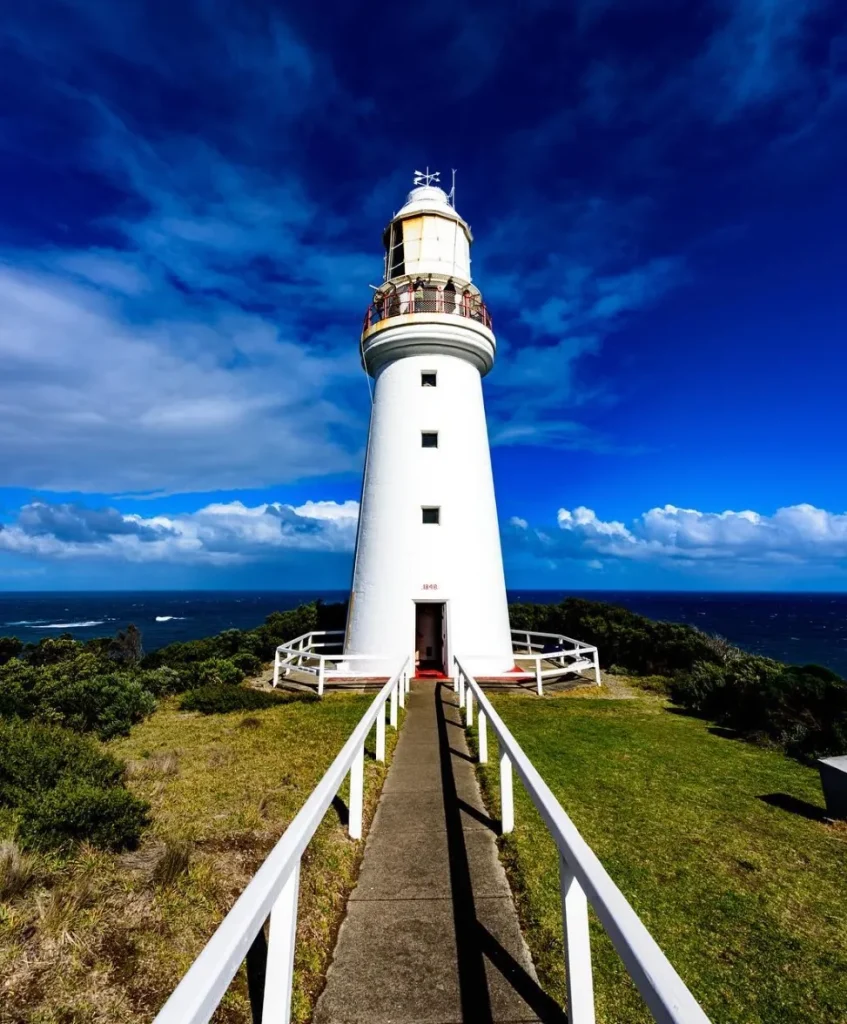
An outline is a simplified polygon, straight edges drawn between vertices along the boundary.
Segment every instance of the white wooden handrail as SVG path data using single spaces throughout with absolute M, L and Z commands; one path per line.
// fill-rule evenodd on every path
M 355 670 L 331 669 L 332 664 L 362 661 L 391 661 L 388 656 L 377 654 L 323 653 L 324 648 L 343 647 L 343 639 L 335 640 L 315 641 L 315 637 L 344 637 L 344 631 L 338 630 L 311 631 L 278 646 L 275 651 L 272 687 L 278 687 L 280 675 L 287 676 L 292 667 L 317 678 L 317 694 L 323 697 L 325 680 L 329 677 L 371 678 L 372 672 L 357 672 Z M 304 658 L 312 664 L 304 664 Z
M 559 850 L 560 877 L 567 984 L 569 1024 L 594 1024 L 594 997 L 587 907 L 590 903 L 655 1020 L 663 1024 L 709 1024 L 706 1015 L 665 956 L 482 691 L 477 681 L 466 671 L 459 658 L 454 658 L 454 682 L 468 727 L 473 723 L 474 699 L 478 702 L 479 760 L 484 763 L 488 758 L 487 728 L 490 724 L 498 740 L 500 756 L 501 829 L 505 834 L 514 828 L 514 811 L 512 773 L 516 771 Z
M 376 759 L 385 761 L 386 704 L 390 705 L 390 723 L 396 730 L 398 722 L 398 706 L 403 707 L 409 687 L 409 658 L 407 658 L 375 698 L 334 761 L 156 1017 L 153 1024 L 207 1024 L 268 917 L 270 920 L 262 1020 L 287 1024 L 290 1018 L 300 859 L 349 771 L 350 776 L 349 833 L 354 840 L 363 837 L 364 745 L 371 728 L 376 726 Z
M 557 679 L 570 672 L 580 672 L 593 669 L 596 685 L 601 686 L 598 648 L 561 634 L 549 633 L 518 629 L 511 629 L 513 654 L 516 659 L 532 662 L 532 667 L 508 673 L 512 680 L 535 678 L 537 694 L 543 695 L 543 681 L 547 679 Z M 462 656 L 465 662 L 473 663 L 477 659 L 490 659 L 490 654 L 471 654 L 464 652 Z M 549 644 L 532 638 L 557 641 L 557 647 L 552 650 L 544 650 Z M 552 666 L 545 669 L 544 661 Z M 534 653 L 537 648 L 540 653 Z

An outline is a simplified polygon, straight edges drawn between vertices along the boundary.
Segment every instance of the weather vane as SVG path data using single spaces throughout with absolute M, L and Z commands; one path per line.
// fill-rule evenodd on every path
M 440 179 L 440 172 L 436 171 L 431 174 L 427 165 L 426 171 L 422 172 L 417 170 L 414 173 L 414 185 L 424 185 L 428 186 L 434 183 L 439 183 Z

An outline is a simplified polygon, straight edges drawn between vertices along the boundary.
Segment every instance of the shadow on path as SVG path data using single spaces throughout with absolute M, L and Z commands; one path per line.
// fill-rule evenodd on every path
M 458 796 L 451 758 L 452 753 L 447 725 L 459 725 L 446 717 L 445 706 L 454 707 L 452 687 L 439 682 L 434 688 L 441 774 L 445 815 L 454 924 L 457 949 L 460 996 L 463 1021 L 489 1024 L 493 1021 L 491 1001 L 485 970 L 485 958 L 496 968 L 532 1009 L 541 1021 L 559 1024 L 567 1021 L 567 1017 L 555 1001 L 543 992 L 531 976 L 478 920 L 462 823 L 462 811 L 495 829 L 495 821 L 469 805 Z

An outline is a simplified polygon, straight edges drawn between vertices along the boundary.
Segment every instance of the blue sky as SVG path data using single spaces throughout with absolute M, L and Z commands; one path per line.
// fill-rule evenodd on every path
M 844 419 L 847 251 L 847 13 L 839 0 L 672 0 L 493 3 L 395 5 L 364 17 L 355 5 L 73 0 L 43 0 L 5 12 L 0 34 L 0 533 L 0 589 L 348 586 L 369 401 L 357 351 L 362 312 L 381 273 L 381 232 L 421 165 L 458 170 L 457 206 L 475 229 L 474 275 L 494 316 L 500 354 L 485 387 L 508 582 L 513 588 L 844 589 L 847 582 L 847 430 Z

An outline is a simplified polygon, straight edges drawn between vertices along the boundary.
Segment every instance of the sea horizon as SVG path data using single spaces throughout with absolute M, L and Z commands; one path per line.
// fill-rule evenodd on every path
M 69 631 L 80 640 L 112 635 L 132 622 L 141 630 L 145 649 L 149 652 L 171 643 L 196 639 L 231 628 L 250 629 L 260 625 L 270 612 L 287 610 L 312 600 L 343 601 L 349 596 L 346 589 L 314 588 L 262 590 L 94 590 L 0 591 L 0 636 L 16 636 L 28 644 Z M 616 604 L 652 619 L 684 623 L 721 636 L 746 651 L 793 664 L 820 663 L 847 677 L 847 592 L 835 591 L 570 590 L 558 588 L 509 588 L 509 602 L 555 603 L 569 595 Z

